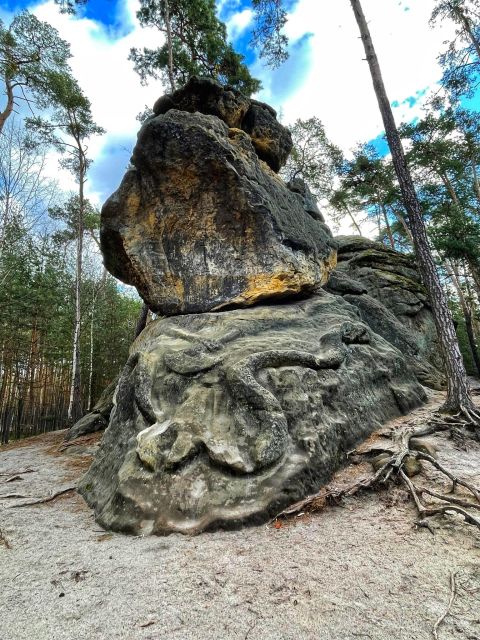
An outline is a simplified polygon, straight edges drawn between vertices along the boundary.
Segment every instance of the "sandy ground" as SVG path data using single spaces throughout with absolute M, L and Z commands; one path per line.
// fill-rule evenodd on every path
M 72 485 L 89 463 L 96 445 L 73 446 L 61 453 L 62 431 L 0 448 L 0 527 L 9 545 L 0 544 L 0 640 L 111 640 L 115 639 L 222 640 L 336 640 L 373 639 L 416 640 L 431 639 L 434 622 L 448 608 L 450 572 L 456 573 L 457 594 L 451 613 L 439 629 L 439 639 L 480 640 L 480 531 L 449 515 L 446 520 L 432 520 L 436 533 L 414 526 L 415 513 L 403 489 L 364 495 L 312 515 L 304 515 L 277 528 L 273 525 L 187 537 L 177 534 L 162 538 L 127 537 L 102 531 L 81 498 L 73 491 L 47 504 L 17 508 L 24 499 L 1 497 L 11 493 L 39 498 Z M 472 444 L 467 452 L 445 436 L 439 436 L 440 460 L 480 486 L 480 444 Z M 360 467 L 343 470 L 338 479 L 364 472 Z M 8 475 L 29 469 L 35 470 L 7 483 Z

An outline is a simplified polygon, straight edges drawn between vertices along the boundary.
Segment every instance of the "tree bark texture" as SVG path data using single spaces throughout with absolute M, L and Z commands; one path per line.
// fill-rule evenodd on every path
M 350 0 L 353 11 L 359 28 L 366 55 L 395 170 L 408 216 L 413 237 L 418 268 L 429 295 L 443 357 L 447 382 L 447 398 L 443 409 L 452 412 L 462 412 L 474 421 L 480 420 L 480 416 L 474 406 L 469 387 L 466 372 L 460 351 L 451 314 L 449 310 L 446 294 L 441 285 L 429 244 L 420 204 L 416 194 L 412 178 L 408 168 L 403 149 L 383 80 L 380 67 L 360 0 Z

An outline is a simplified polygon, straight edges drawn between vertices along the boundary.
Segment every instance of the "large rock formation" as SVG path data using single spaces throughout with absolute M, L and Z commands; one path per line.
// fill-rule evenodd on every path
M 325 293 L 300 302 L 215 313 L 187 315 L 153 321 L 134 343 L 131 356 L 117 388 L 115 408 L 95 462 L 80 484 L 80 491 L 95 510 L 97 521 L 105 527 L 138 534 L 179 532 L 195 533 L 210 527 L 230 525 L 268 518 L 290 502 L 318 489 L 345 458 L 345 452 L 390 417 L 405 413 L 422 402 L 425 396 L 401 353 L 360 321 L 355 308 L 339 298 Z
M 444 380 L 440 353 L 435 326 L 426 291 L 415 268 L 413 257 L 392 250 L 381 244 L 359 236 L 341 236 L 336 238 L 338 245 L 338 264 L 326 287 L 328 291 L 343 296 L 346 300 L 359 308 L 362 320 L 411 359 L 412 364 L 419 380 L 427 386 L 438 389 L 444 388 Z
M 164 315 L 201 312 L 229 307 L 248 306 L 265 299 L 307 294 L 326 281 L 335 263 L 335 245 L 328 227 L 316 216 L 307 211 L 299 194 L 288 190 L 283 181 L 258 158 L 250 136 L 239 129 L 232 129 L 216 116 L 171 110 L 150 120 L 141 129 L 132 159 L 133 166 L 126 174 L 119 189 L 104 205 L 102 213 L 101 242 L 106 266 L 113 275 L 136 288 L 152 310 Z
M 151 323 L 136 340 L 119 383 L 108 428 L 95 461 L 78 487 L 104 527 L 135 533 L 198 532 L 215 526 L 231 526 L 268 518 L 284 506 L 318 489 L 341 463 L 347 451 L 387 419 L 406 412 L 425 399 L 422 382 L 437 382 L 431 316 L 424 291 L 409 261 L 363 239 L 339 239 L 340 264 L 326 283 L 336 263 L 336 244 L 307 188 L 298 179 L 287 185 L 274 173 L 285 162 L 291 144 L 288 133 L 276 120 L 274 110 L 210 81 L 194 79 L 184 88 L 157 101 L 153 115 L 141 129 L 129 169 L 118 191 L 107 201 L 102 212 L 102 247 L 107 268 L 123 281 L 135 285 L 150 308 L 167 317 Z

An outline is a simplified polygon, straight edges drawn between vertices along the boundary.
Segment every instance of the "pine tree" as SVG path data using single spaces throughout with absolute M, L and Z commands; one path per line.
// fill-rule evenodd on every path
M 361 4 L 360 0 L 349 0 L 359 29 L 371 75 L 373 84 L 385 130 L 386 136 L 408 220 L 408 225 L 412 234 L 418 267 L 423 281 L 428 291 L 443 357 L 447 380 L 447 397 L 444 407 L 445 411 L 463 414 L 475 424 L 480 425 L 480 415 L 473 402 L 468 383 L 466 373 L 455 332 L 452 316 L 448 306 L 448 301 L 439 278 L 429 242 L 420 204 L 402 146 L 401 139 L 394 118 L 390 102 L 387 96 L 378 60 Z M 281 33 L 286 13 L 278 12 L 281 0 L 262 0 L 253 4 L 257 9 L 257 22 L 268 15 L 273 21 L 278 14 L 279 20 L 269 28 L 274 37 Z M 282 41 L 273 61 L 281 61 L 281 57 L 285 52 L 286 41 Z
M 34 15 L 26 11 L 15 16 L 8 28 L 0 21 L 0 72 L 4 85 L 4 93 L 6 101 L 0 114 L 0 134 L 6 122 L 13 112 L 15 105 L 22 101 L 27 102 L 30 108 L 44 106 L 45 98 L 51 90 L 50 84 L 54 76 L 68 75 L 69 71 L 68 62 L 70 55 L 69 45 L 59 37 L 58 32 L 50 25 L 37 19 Z
M 260 90 L 260 82 L 251 76 L 242 56 L 234 51 L 233 47 L 228 43 L 225 24 L 219 20 L 216 14 L 215 0 L 140 0 L 140 7 L 137 16 L 142 26 L 156 28 L 165 35 L 166 40 L 163 46 L 155 49 L 145 48 L 132 48 L 129 57 L 134 63 L 134 67 L 144 84 L 151 78 L 164 80 L 173 91 L 177 85 L 185 84 L 191 76 L 200 75 L 214 78 L 223 84 L 228 84 L 248 95 Z

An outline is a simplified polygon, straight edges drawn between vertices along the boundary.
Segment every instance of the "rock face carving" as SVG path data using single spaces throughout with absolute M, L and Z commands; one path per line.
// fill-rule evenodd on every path
M 340 298 L 324 293 L 299 302 L 218 313 L 192 314 L 152 322 L 135 342 L 118 387 L 113 414 L 96 459 L 80 485 L 80 492 L 95 509 L 97 521 L 104 527 L 132 533 L 195 533 L 208 528 L 264 519 L 288 504 L 317 489 L 340 464 L 347 450 L 390 417 L 404 413 L 424 401 L 424 390 L 415 380 L 402 354 L 359 320 L 357 309 Z
M 415 268 L 413 258 L 390 249 L 379 243 L 357 236 L 341 236 L 336 238 L 338 245 L 338 262 L 336 270 L 326 285 L 327 290 L 341 296 L 359 308 L 362 320 L 383 337 L 410 358 L 418 379 L 427 386 L 437 389 L 442 389 L 445 383 L 435 325 L 425 289 Z
M 201 312 L 229 307 L 248 306 L 265 299 L 307 294 L 325 282 L 335 263 L 335 244 L 328 228 L 319 217 L 306 210 L 301 197 L 287 188 L 281 179 L 259 160 L 249 136 L 240 129 L 230 129 L 216 116 L 170 110 L 146 122 L 140 132 L 132 160 L 133 166 L 126 174 L 119 189 L 105 204 L 102 211 L 101 243 L 107 269 L 123 282 L 134 285 L 150 308 L 163 315 Z
M 289 503 L 319 489 L 344 460 L 346 452 L 386 420 L 409 410 L 426 399 L 421 382 L 438 383 L 431 316 L 424 292 L 409 261 L 366 240 L 347 238 L 334 240 L 306 186 L 297 179 L 286 185 L 275 172 L 286 160 L 291 144 L 288 133 L 276 120 L 274 110 L 210 81 L 194 78 L 186 87 L 157 101 L 153 115 L 141 129 L 130 167 L 118 191 L 107 201 L 102 212 L 102 248 L 107 269 L 123 281 L 135 285 L 151 309 L 166 317 L 151 323 L 136 340 L 117 387 L 110 421 L 93 464 L 78 486 L 103 527 L 131 533 L 195 533 L 211 528 L 265 520 Z

